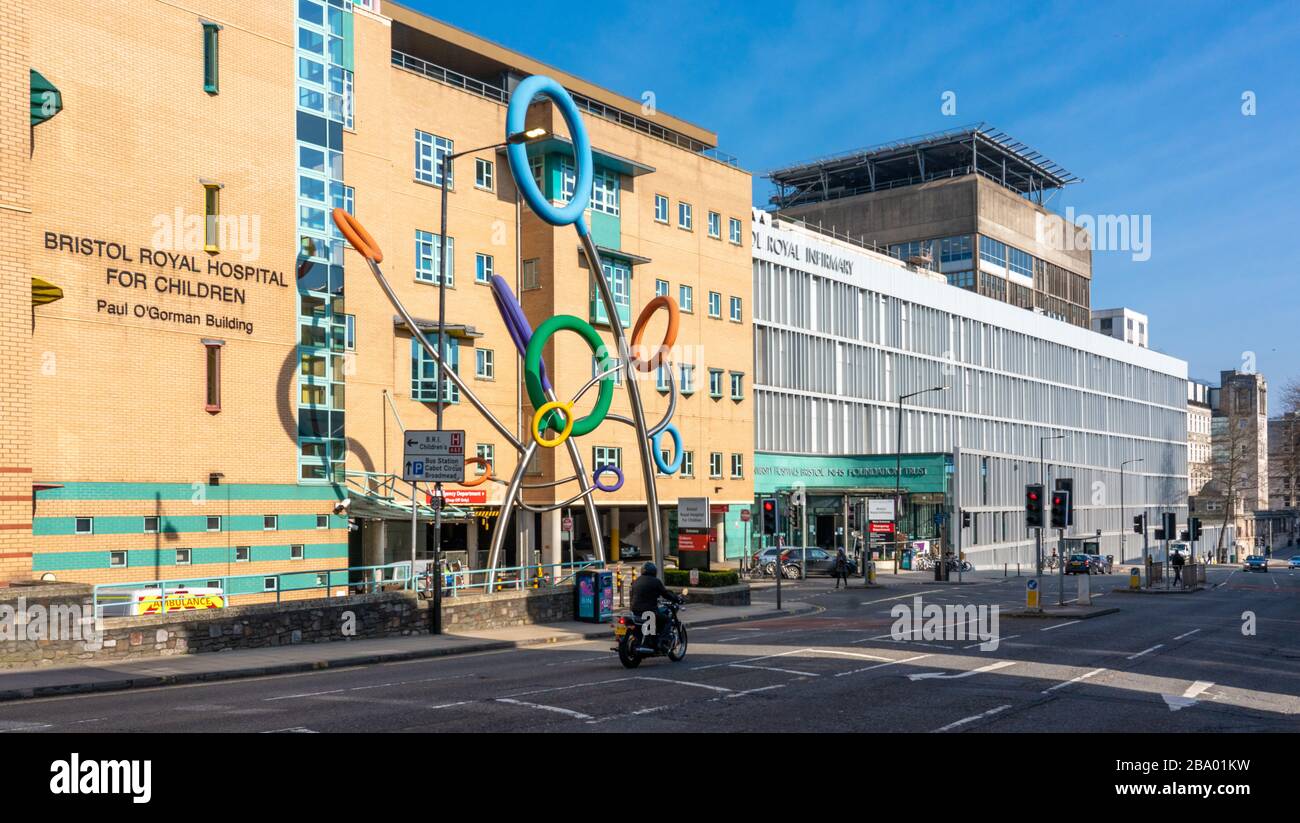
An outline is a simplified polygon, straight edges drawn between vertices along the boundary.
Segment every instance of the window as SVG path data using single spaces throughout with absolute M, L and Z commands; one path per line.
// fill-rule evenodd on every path
M 494 351 L 490 349 L 475 348 L 475 377 L 479 379 L 490 380 L 494 380 Z
M 730 320 L 737 322 L 742 322 L 742 298 L 735 296 L 731 296 L 729 302 L 729 312 Z
M 731 478 L 736 479 L 743 478 L 743 454 L 737 453 L 731 454 Z
M 972 256 L 971 239 L 969 235 L 955 237 L 943 238 L 940 242 L 940 261 L 944 263 L 970 260 Z
M 90 535 L 94 533 L 93 524 L 94 517 L 76 517 L 74 523 L 74 533 L 78 535 Z
M 668 371 L 666 366 L 660 365 L 656 370 L 656 387 L 659 392 L 667 392 L 670 388 Z
M 290 560 L 299 561 L 305 559 L 305 545 L 290 545 Z
M 593 467 L 597 469 L 607 466 L 612 466 L 621 469 L 621 448 L 613 447 L 597 446 L 593 448 Z
M 1033 278 L 1033 257 L 1029 254 L 1013 247 L 1007 247 L 1009 254 L 1009 266 L 1012 272 L 1019 274 L 1026 277 Z
M 176 549 L 174 561 L 175 565 L 191 565 L 191 549 Z
M 127 566 L 127 551 L 110 551 L 109 564 L 111 568 L 121 568 Z
M 683 312 L 693 312 L 693 290 L 691 286 L 682 284 L 679 288 L 679 309 Z
M 592 194 L 590 207 L 593 211 L 600 212 L 615 216 L 619 215 L 619 175 L 615 172 L 602 169 L 595 169 L 593 176 Z
M 723 371 L 719 369 L 709 369 L 709 391 L 710 397 L 717 398 L 722 398 Z
M 475 282 L 482 284 L 490 284 L 491 280 L 495 273 L 494 268 L 494 256 L 486 254 L 478 253 L 476 256 L 476 263 Z
M 654 206 L 654 218 L 656 222 L 664 223 L 668 223 L 669 217 L 669 199 L 665 196 L 656 194 Z
M 729 218 L 729 239 L 731 243 L 738 245 L 741 243 L 741 220 L 734 218 Z
M 731 399 L 736 400 L 743 400 L 743 373 L 735 372 L 731 372 L 730 379 Z
M 694 477 L 694 455 L 693 451 L 683 451 L 682 460 L 680 471 L 680 475 L 684 477 Z
M 247 546 L 235 546 L 235 562 L 249 562 L 251 555 L 251 547 Z
M 445 158 L 453 152 L 453 141 L 419 130 L 415 130 L 415 179 L 422 182 L 440 186 L 443 181 L 443 173 Z M 447 185 L 450 189 L 454 182 L 454 175 L 449 175 Z
M 656 279 L 655 284 L 655 293 L 656 297 L 661 296 L 667 296 L 670 291 L 670 285 L 667 280 Z
M 592 357 L 592 379 L 620 365 L 620 359 L 608 356 L 607 348 L 602 346 L 599 354 Z M 615 385 L 621 386 L 623 381 L 623 373 L 621 367 L 606 377 L 613 380 Z
M 268 515 L 264 517 L 264 530 L 269 531 L 278 530 L 278 515 Z
M 269 576 L 268 577 L 264 577 L 263 586 L 264 591 L 269 592 L 273 592 L 277 590 L 278 586 L 278 577 Z
M 631 302 L 631 267 L 622 261 L 606 261 L 601 265 L 613 296 L 619 322 L 625 327 L 630 325 Z M 593 277 L 590 292 L 591 305 L 590 306 L 592 323 L 609 323 L 606 312 L 605 303 L 600 297 L 597 284 Z
M 440 266 L 441 244 L 437 234 L 417 229 L 415 233 L 416 261 L 416 270 L 415 277 L 417 281 L 437 284 Z M 447 287 L 454 287 L 454 237 L 448 237 L 446 243 L 448 257 L 446 269 Z
M 158 533 L 160 526 L 160 518 L 156 516 L 146 516 L 143 520 L 143 529 L 144 533 Z
M 205 216 L 204 233 L 204 250 L 208 252 L 219 252 L 220 185 L 212 183 L 204 183 L 204 212 Z
M 494 444 L 476 444 L 476 456 L 480 459 L 487 461 L 488 467 L 494 468 L 495 454 L 495 448 Z M 476 475 L 483 475 L 486 471 L 485 467 L 481 464 L 476 464 Z
M 412 358 L 412 384 L 411 393 L 412 399 L 424 402 L 437 402 L 438 367 L 436 361 L 414 337 L 411 342 Z M 459 347 L 457 338 L 446 337 L 444 349 L 451 370 L 459 375 Z M 445 380 L 444 401 L 448 403 L 459 403 L 459 388 L 451 380 Z M 430 341 L 435 347 L 439 346 L 438 338 L 435 334 Z
M 971 269 L 965 271 L 951 272 L 946 275 L 949 285 L 956 286 L 960 288 L 971 290 L 975 289 L 975 282 L 974 273 Z
M 329 529 L 329 515 L 317 515 L 316 520 L 316 529 Z
M 682 395 L 688 395 L 693 394 L 695 390 L 694 381 L 694 365 L 686 364 L 680 364 L 680 383 L 679 390 Z
M 539 259 L 523 260 L 522 283 L 522 288 L 526 290 L 540 288 L 539 273 L 538 267 Z
M 709 465 L 710 478 L 721 478 L 723 471 L 723 456 L 721 452 L 710 452 Z
M 209 532 L 220 532 L 222 529 L 222 520 L 220 516 L 207 516 L 206 530 Z
M 693 223 L 692 208 L 691 204 L 683 202 L 679 202 L 678 207 L 678 227 L 685 230 L 693 230 Z
M 219 92 L 219 33 L 221 26 L 215 23 L 203 22 L 203 52 L 204 92 L 214 95 Z
M 480 158 L 476 158 L 475 163 L 475 185 L 476 187 L 490 191 L 494 189 L 494 162 Z
M 721 296 L 719 292 L 710 291 L 708 294 L 708 316 L 712 318 L 720 318 L 721 314 Z
M 980 256 L 981 260 L 996 265 L 1005 267 L 1007 264 L 1007 245 L 986 236 L 980 236 Z
M 719 240 L 721 236 L 721 217 L 719 213 L 710 211 L 707 216 L 708 227 L 708 236 Z

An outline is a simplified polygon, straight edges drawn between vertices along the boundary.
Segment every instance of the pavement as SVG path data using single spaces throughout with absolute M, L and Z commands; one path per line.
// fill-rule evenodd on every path
M 162 656 L 119 662 L 0 670 L 0 702 L 61 694 L 106 691 L 265 676 L 508 649 L 611 637 L 611 625 L 571 621 L 449 634 L 400 636 L 380 639 L 360 639 L 212 653 Z M 739 607 L 688 604 L 680 614 L 688 628 L 770 617 L 777 613 L 770 603 Z M 816 609 L 810 604 L 787 602 L 782 605 L 785 614 L 799 614 Z
M 881 576 L 882 589 L 834 589 L 828 578 L 783 583 L 783 603 L 811 609 L 797 614 L 774 614 L 774 590 L 758 590 L 752 618 L 691 626 L 688 654 L 679 664 L 657 657 L 625 670 L 611 651 L 608 636 L 554 642 L 221 681 L 0 702 L 0 732 L 246 731 L 257 732 L 422 731 L 662 731 L 1168 732 L 1300 732 L 1300 572 L 1289 572 L 1276 557 L 1270 574 L 1245 575 L 1232 566 L 1211 568 L 1206 590 L 1185 597 L 1124 597 L 1111 591 L 1126 581 L 1122 573 L 1093 579 L 1094 606 L 1116 610 L 1093 619 L 1002 616 L 1024 603 L 1025 579 L 977 571 L 970 586 L 926 587 L 921 580 Z M 1056 584 L 1043 580 L 1043 605 L 1056 605 Z M 267 651 L 269 655 L 301 653 L 300 647 Z

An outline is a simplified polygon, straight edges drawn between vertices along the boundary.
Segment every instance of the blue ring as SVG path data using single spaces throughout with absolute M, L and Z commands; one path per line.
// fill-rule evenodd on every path
M 522 81 L 512 93 L 507 113 L 506 138 L 525 131 L 527 110 L 534 98 L 540 94 L 550 98 L 559 109 L 573 141 L 577 177 L 573 196 L 564 207 L 556 207 L 544 197 L 530 171 L 526 146 L 520 143 L 508 144 L 507 152 L 514 181 L 533 212 L 548 223 L 558 226 L 580 223 L 589 202 L 593 180 L 593 166 L 590 142 L 577 106 L 565 88 L 552 78 L 541 75 L 533 75 Z
M 670 423 L 662 430 L 651 437 L 652 452 L 654 461 L 660 472 L 667 474 L 675 474 L 680 469 L 684 456 L 682 439 L 674 424 Z M 675 446 L 675 458 L 671 464 L 665 464 L 659 445 L 659 437 L 666 432 L 671 435 Z
M 614 492 L 620 489 L 624 482 L 624 477 L 622 472 L 617 466 L 611 465 L 604 465 L 596 468 L 593 474 L 593 485 L 602 491 L 609 492 Z M 607 472 L 613 472 L 617 478 L 617 482 L 609 486 L 604 485 L 601 481 L 601 475 Z

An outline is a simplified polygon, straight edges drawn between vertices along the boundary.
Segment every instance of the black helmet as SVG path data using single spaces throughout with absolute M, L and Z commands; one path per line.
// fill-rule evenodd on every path
M 643 565 L 642 574 L 648 576 L 657 576 L 657 566 L 652 562 L 647 562 Z

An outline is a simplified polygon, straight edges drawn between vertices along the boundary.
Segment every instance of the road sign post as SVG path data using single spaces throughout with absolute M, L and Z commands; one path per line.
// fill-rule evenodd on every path
M 1026 608 L 1034 610 L 1039 610 L 1039 581 L 1035 578 L 1030 578 L 1026 580 Z
M 459 483 L 464 481 L 465 457 L 465 430 L 408 430 L 404 435 L 403 479 L 407 482 L 425 482 L 429 483 L 452 482 Z

